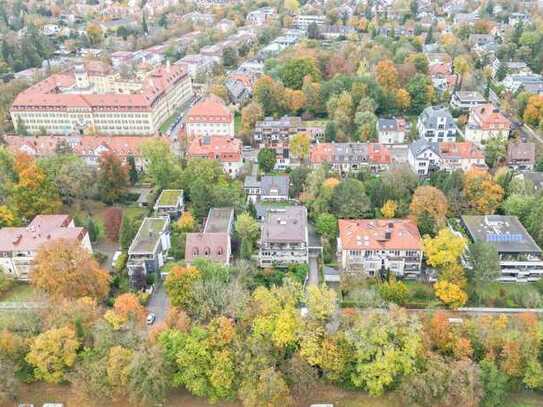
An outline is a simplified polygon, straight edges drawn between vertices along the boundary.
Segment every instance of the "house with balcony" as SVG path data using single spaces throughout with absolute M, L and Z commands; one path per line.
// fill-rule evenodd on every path
M 455 122 L 448 109 L 442 106 L 428 106 L 421 114 L 418 119 L 417 126 L 419 137 L 423 138 L 430 142 L 452 142 L 456 141 L 457 127 Z
M 295 206 L 267 210 L 262 224 L 261 237 L 259 243 L 259 249 L 258 262 L 261 268 L 274 267 L 285 268 L 292 264 L 308 264 L 308 234 L 307 209 L 302 206 Z
M 418 139 L 409 145 L 408 154 L 408 161 L 409 165 L 415 174 L 422 176 L 426 176 L 440 169 L 441 163 L 441 159 L 439 149 L 439 144 L 434 142 L 430 142 L 425 139 Z
M 465 140 L 481 144 L 492 138 L 498 138 L 506 141 L 512 128 L 512 122 L 491 103 L 488 103 L 474 107 L 470 111 L 470 116 L 465 129 Z
M 187 150 L 187 158 L 200 158 L 219 161 L 222 165 L 224 172 L 232 178 L 237 177 L 240 173 L 243 166 L 243 161 L 241 155 L 241 140 L 233 137 L 215 136 L 204 135 L 195 137 L 191 142 Z
M 510 142 L 507 149 L 507 166 L 512 169 L 522 171 L 531 171 L 534 169 L 536 158 L 536 149 L 534 143 Z
M 0 270 L 3 270 L 7 277 L 18 280 L 27 281 L 31 279 L 31 271 L 34 259 L 37 253 L 43 245 L 56 240 L 64 240 L 70 242 L 77 242 L 85 249 L 92 253 L 92 248 L 89 236 L 87 230 L 81 227 L 76 227 L 72 218 L 68 215 L 37 215 L 27 227 L 7 227 L 0 229 Z
M 463 111 L 469 111 L 473 107 L 483 104 L 487 103 L 486 99 L 477 91 L 457 91 L 452 96 L 450 104 L 453 109 L 457 109 Z
M 439 169 L 451 172 L 457 170 L 468 171 L 474 168 L 483 169 L 487 169 L 487 168 L 483 151 L 474 143 L 470 142 L 459 142 L 449 143 L 445 142 L 438 145 L 440 158 Z
M 205 259 L 226 265 L 230 265 L 231 255 L 231 240 L 234 224 L 234 208 L 211 208 L 205 221 L 203 231 L 198 233 L 187 233 L 186 237 L 185 256 L 185 261 L 190 264 L 196 259 Z
M 244 189 L 248 197 L 254 204 L 258 201 L 287 201 L 289 198 L 289 193 L 290 179 L 288 175 L 268 176 L 262 176 L 260 180 L 255 176 L 246 176 L 244 184 Z
M 129 282 L 132 289 L 141 289 L 146 287 L 146 283 L 148 276 L 153 275 L 158 276 L 160 268 L 165 264 L 167 255 L 171 246 L 169 225 L 170 223 L 169 217 L 153 217 L 144 219 L 138 231 L 129 248 L 127 266 L 129 278 Z
M 173 190 L 163 190 L 161 193 L 154 206 L 154 210 L 155 216 L 160 217 L 167 216 L 172 220 L 179 218 L 184 209 L 184 205 L 183 190 Z
M 417 226 L 412 220 L 406 219 L 342 219 L 338 220 L 339 228 L 339 235 L 337 245 L 338 263 L 344 273 L 360 273 L 368 277 L 383 276 L 388 272 L 394 273 L 397 277 L 408 278 L 415 278 L 420 274 L 423 254 L 423 245 Z
M 503 282 L 531 282 L 539 280 L 543 275 L 543 258 L 541 249 L 515 216 L 487 215 L 483 216 L 461 216 L 461 223 L 472 242 L 483 241 L 495 247 L 500 258 L 501 275 L 497 280 Z

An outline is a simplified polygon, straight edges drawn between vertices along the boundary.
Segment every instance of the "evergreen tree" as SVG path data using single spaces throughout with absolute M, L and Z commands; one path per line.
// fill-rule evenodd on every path
M 127 159 L 129 169 L 128 170 L 128 174 L 131 186 L 132 185 L 134 185 L 138 180 L 138 172 L 136 168 L 135 162 L 135 158 L 131 155 L 129 155 Z

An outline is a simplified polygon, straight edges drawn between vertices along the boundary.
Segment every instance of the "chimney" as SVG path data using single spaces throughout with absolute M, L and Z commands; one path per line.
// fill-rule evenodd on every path
M 170 61 L 168 60 L 167 59 L 166 65 L 167 73 L 170 73 L 171 69 Z

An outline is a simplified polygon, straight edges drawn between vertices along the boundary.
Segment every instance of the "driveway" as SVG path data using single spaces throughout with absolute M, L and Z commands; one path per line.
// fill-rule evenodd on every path
M 166 319 L 170 306 L 166 291 L 164 285 L 160 284 L 151 297 L 146 307 L 147 311 L 156 315 L 156 319 L 155 324 L 162 322 Z
M 308 285 L 313 285 L 318 286 L 319 284 L 319 267 L 318 262 L 319 254 L 310 252 L 309 255 L 309 271 L 308 282 L 307 280 Z

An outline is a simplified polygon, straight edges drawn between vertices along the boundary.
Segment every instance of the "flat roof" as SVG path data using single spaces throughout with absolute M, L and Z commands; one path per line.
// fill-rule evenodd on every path
M 160 217 L 156 218 L 145 218 L 142 223 L 135 238 L 129 248 L 129 254 L 144 254 L 153 252 L 160 239 L 162 234 L 169 222 L 167 218 Z
M 466 229 L 472 240 L 477 241 L 485 241 L 493 245 L 499 253 L 537 253 L 541 254 L 541 250 L 534 240 L 515 216 L 488 215 L 484 216 L 462 216 L 461 219 Z
M 208 215 L 205 225 L 204 229 L 204 233 L 230 233 L 231 221 L 232 223 L 234 209 L 230 207 L 225 208 L 211 208 Z
M 160 195 L 157 201 L 157 205 L 160 206 L 165 206 L 167 207 L 176 206 L 179 199 L 182 195 L 183 194 L 183 190 L 163 190 Z

